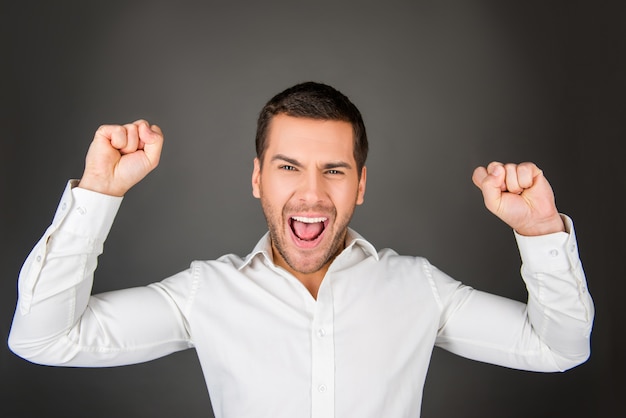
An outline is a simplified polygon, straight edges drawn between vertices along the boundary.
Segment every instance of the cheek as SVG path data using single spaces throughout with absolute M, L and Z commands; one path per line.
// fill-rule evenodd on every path
M 333 197 L 334 204 L 338 213 L 349 213 L 353 212 L 355 206 L 358 202 L 359 199 L 358 190 L 356 187 L 346 185 L 346 186 L 339 187 L 333 190 Z
M 282 207 L 288 201 L 291 194 L 290 186 L 283 181 L 276 181 L 272 179 L 264 179 L 261 187 L 259 187 L 260 194 L 265 201 L 269 203 L 276 208 Z

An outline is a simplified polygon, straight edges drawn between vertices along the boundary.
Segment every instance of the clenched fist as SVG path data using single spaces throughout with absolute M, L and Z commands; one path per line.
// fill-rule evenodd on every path
M 121 125 L 103 125 L 96 132 L 87 154 L 84 172 L 78 187 L 113 196 L 122 196 L 158 165 L 163 143 L 163 135 L 161 129 L 156 125 L 150 125 L 146 120 L 139 120 L 132 123 Z
M 534 236 L 564 231 L 565 227 L 556 207 L 553 191 L 550 185 L 539 168 L 534 163 L 508 164 L 493 162 L 486 167 L 479 167 L 475 169 L 472 179 L 475 185 L 481 189 L 486 207 L 521 235 Z

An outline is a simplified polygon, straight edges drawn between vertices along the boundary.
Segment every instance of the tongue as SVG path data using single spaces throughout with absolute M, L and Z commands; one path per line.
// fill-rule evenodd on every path
M 323 227 L 323 223 L 319 222 L 313 223 L 305 223 L 294 220 L 293 221 L 292 225 L 295 235 L 302 240 L 309 241 L 313 240 L 319 236 L 322 231 Z

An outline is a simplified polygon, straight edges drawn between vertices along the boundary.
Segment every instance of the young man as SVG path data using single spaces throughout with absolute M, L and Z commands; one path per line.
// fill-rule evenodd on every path
M 471 359 L 527 370 L 561 372 L 587 360 L 594 309 L 579 258 L 571 220 L 557 211 L 550 185 L 535 164 L 503 164 L 495 162 L 475 170 L 472 181 L 482 190 L 486 207 L 514 229 L 523 262 L 522 274 L 530 294 L 527 305 L 481 292 L 453 280 L 420 257 L 401 256 L 389 249 L 379 251 L 348 226 L 355 207 L 363 202 L 366 183 L 367 136 L 359 111 L 341 92 L 320 83 L 303 83 L 278 94 L 262 109 L 257 128 L 257 152 L 252 177 L 253 195 L 259 198 L 270 230 L 245 259 L 231 254 L 214 261 L 194 261 L 188 270 L 147 287 L 90 295 L 95 264 L 123 195 L 158 164 L 163 138 L 159 128 L 144 121 L 98 129 L 87 155 L 85 171 L 80 181 L 69 182 L 52 224 L 26 260 L 19 279 L 20 294 L 10 338 L 11 349 L 30 361 L 52 365 L 85 366 L 113 366 L 146 361 L 194 346 L 197 351 L 217 417 L 419 417 L 422 391 L 432 349 L 436 345 Z

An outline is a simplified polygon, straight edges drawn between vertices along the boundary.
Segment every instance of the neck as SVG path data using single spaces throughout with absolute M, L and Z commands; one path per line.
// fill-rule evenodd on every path
M 294 270 L 283 258 L 272 245 L 272 250 L 274 262 L 277 266 L 281 267 L 290 273 L 300 281 L 310 293 L 314 299 L 317 299 L 318 291 L 332 261 L 332 260 L 329 261 L 321 268 L 314 272 L 309 273 L 305 273 Z
M 347 229 L 344 232 L 334 253 L 319 269 L 308 273 L 296 270 L 287 262 L 275 245 L 273 239 L 271 244 L 273 260 L 275 265 L 281 267 L 290 273 L 299 280 L 316 300 L 320 286 L 329 268 L 333 261 L 346 247 Z

